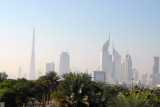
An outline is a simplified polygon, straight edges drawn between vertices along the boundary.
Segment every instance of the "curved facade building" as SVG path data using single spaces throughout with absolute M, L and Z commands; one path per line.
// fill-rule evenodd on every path
M 110 82 L 111 74 L 110 76 L 112 69 L 112 55 L 110 55 L 108 50 L 109 48 L 110 40 L 110 36 L 109 38 L 105 44 L 103 46 L 100 53 L 100 71 L 102 71 L 106 72 L 106 81 L 109 82 Z

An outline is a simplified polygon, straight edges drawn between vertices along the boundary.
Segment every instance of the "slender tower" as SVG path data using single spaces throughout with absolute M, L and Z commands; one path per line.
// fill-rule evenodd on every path
M 126 56 L 126 66 L 127 78 L 127 82 L 128 84 L 132 84 L 133 75 L 132 68 L 132 60 L 130 55 L 128 53 Z
M 35 78 L 35 28 L 33 28 L 33 38 L 32 49 L 31 58 L 30 69 L 29 80 L 34 80 Z
M 100 71 L 102 71 L 106 72 L 106 81 L 109 82 L 110 82 L 110 74 L 112 67 L 111 69 L 112 64 L 111 66 L 112 62 L 112 57 L 109 53 L 109 49 L 110 39 L 110 33 L 109 35 L 109 39 L 106 41 L 101 49 L 100 56 Z

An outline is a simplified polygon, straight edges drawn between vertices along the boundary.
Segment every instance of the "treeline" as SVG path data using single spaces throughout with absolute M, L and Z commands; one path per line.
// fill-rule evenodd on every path
M 38 104 L 44 106 L 50 104 L 48 103 L 52 103 L 56 104 L 53 106 L 62 107 L 108 107 L 106 106 L 113 107 L 159 107 L 160 105 L 160 89 L 153 89 L 145 88 L 138 86 L 133 87 L 135 88 L 129 88 L 122 86 L 115 86 L 100 82 L 93 82 L 91 77 L 88 74 L 84 73 L 68 73 L 61 76 L 62 77 L 58 76 L 56 72 L 50 72 L 45 75 L 40 77 L 38 80 L 32 81 L 24 79 L 25 78 L 15 80 L 9 79 L 7 79 L 7 74 L 3 73 L 0 73 L 0 102 L 4 102 L 6 103 L 6 107 L 19 107 L 23 106 L 34 105 L 33 106 Z

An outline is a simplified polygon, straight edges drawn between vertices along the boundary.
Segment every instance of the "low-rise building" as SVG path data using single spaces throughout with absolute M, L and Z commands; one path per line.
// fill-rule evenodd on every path
M 102 71 L 93 71 L 93 80 L 96 81 L 106 82 L 106 72 Z

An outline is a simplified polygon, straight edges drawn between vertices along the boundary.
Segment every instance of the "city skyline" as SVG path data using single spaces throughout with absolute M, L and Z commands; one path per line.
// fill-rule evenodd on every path
M 115 47 L 122 57 L 121 59 L 124 60 L 127 52 L 132 56 L 133 68 L 136 68 L 140 74 L 147 73 L 152 73 L 153 64 L 151 59 L 155 56 L 160 55 L 160 50 L 159 46 L 160 34 L 159 28 L 160 24 L 160 15 L 159 8 L 160 2 L 155 0 L 156 1 L 150 1 L 148 0 L 124 2 L 117 1 L 116 3 L 111 1 L 103 1 L 99 2 L 93 1 L 78 1 L 78 3 L 71 0 L 69 2 L 51 1 L 45 2 L 41 1 L 27 1 L 23 2 L 17 1 L 17 3 L 12 1 L 7 2 L 5 1 L 0 1 L 0 12 L 2 16 L 0 19 L 0 48 L 1 52 L 0 57 L 0 72 L 5 71 L 9 74 L 16 74 L 20 65 L 22 68 L 22 74 L 29 72 L 30 61 L 30 57 L 32 38 L 32 29 L 34 25 L 36 29 L 36 47 L 35 51 L 36 55 L 36 72 L 41 71 L 45 74 L 45 66 L 47 62 L 53 61 L 55 64 L 55 71 L 59 71 L 59 59 L 61 51 L 69 51 L 71 58 L 70 64 L 73 71 L 77 70 L 83 71 L 87 68 L 90 72 L 98 69 L 99 63 L 99 51 L 103 44 L 107 41 L 109 31 L 111 34 L 111 43 L 112 45 L 114 40 Z M 29 9 L 27 5 L 30 5 L 30 9 Z M 112 50 L 109 49 L 111 54 Z M 55 10 L 59 10 L 58 12 Z
M 109 81 L 113 84 L 115 84 L 115 82 L 121 82 L 119 83 L 126 82 L 126 80 L 122 80 L 126 78 L 128 82 L 132 77 L 133 73 L 132 75 L 127 72 L 131 72 L 137 69 L 135 68 L 133 68 L 132 65 L 131 56 L 127 53 L 125 57 L 126 63 L 126 68 L 123 68 L 123 64 L 125 64 L 121 58 L 122 57 L 116 50 L 113 43 L 113 53 L 111 54 L 109 53 L 110 41 L 110 34 L 109 32 L 109 37 L 107 41 L 104 44 L 101 49 L 100 54 L 100 72 L 102 71 L 106 72 L 106 82 L 110 82 Z M 21 75 L 22 77 L 29 78 L 31 80 L 38 79 L 36 78 L 40 76 L 38 75 L 43 75 L 46 73 L 49 73 L 51 71 L 55 71 L 55 66 L 53 62 L 51 63 L 46 63 L 46 72 L 45 71 L 44 74 L 42 74 L 41 71 L 35 71 L 35 37 L 35 28 L 33 28 L 33 34 L 31 58 L 30 67 L 30 72 L 27 72 L 28 75 L 26 75 L 26 72 L 22 72 L 21 69 L 21 67 L 19 68 L 18 73 L 17 75 L 13 75 L 12 79 L 13 78 L 22 78 L 18 75 Z M 60 59 L 59 70 L 57 71 L 56 72 L 61 75 L 62 74 L 67 73 L 71 71 L 71 72 L 75 72 L 74 70 L 70 69 L 70 56 L 68 53 L 69 52 L 63 52 L 63 50 L 60 56 Z M 103 65 L 101 61 L 104 61 L 102 60 L 106 58 L 107 58 L 107 60 L 111 61 L 111 65 L 109 62 Z M 128 68 L 127 62 L 128 63 L 127 59 L 129 55 L 129 60 L 131 61 L 131 65 L 129 64 L 130 68 L 131 67 L 129 71 L 127 70 Z M 138 75 L 138 80 L 143 82 L 143 78 L 141 78 L 140 79 Z M 108 70 L 109 71 L 104 71 L 106 70 L 102 67 L 105 66 L 106 66 Z M 107 55 L 107 57 L 102 58 L 103 54 L 107 54 L 105 56 Z M 95 70 L 93 71 L 88 72 L 89 74 L 91 73 L 93 74 Z M 145 73 L 141 75 L 140 76 L 144 76 L 142 75 L 147 74 L 149 73 Z M 32 69 L 34 69 L 34 73 L 32 73 Z M 121 70 L 123 69 L 126 69 L 126 71 Z M 26 76 L 24 76 L 23 77 L 21 73 L 24 73 L 22 74 Z M 121 72 L 126 72 L 126 74 L 125 74 Z M 154 56 L 154 57 L 158 57 L 159 58 L 158 56 Z M 86 68 L 85 70 L 82 72 L 85 72 Z M 159 69 L 157 72 L 159 73 Z M 69 64 L 69 65 L 65 65 L 68 64 Z M 68 70 L 65 69 L 67 68 Z M 9 76 L 11 79 L 10 75 Z M 118 76 L 120 77 L 115 77 Z M 127 77 L 122 77 L 125 76 Z M 118 61 L 117 59 L 118 57 Z M 32 65 L 33 63 L 34 65 Z M 117 65 L 118 63 L 118 67 Z M 157 66 L 159 66 L 158 64 Z M 61 70 L 62 69 L 64 70 Z M 112 80 L 109 80 L 110 79 Z
M 31 69 L 32 63 L 35 63 L 31 61 L 34 60 L 35 60 L 35 54 L 34 50 L 35 46 L 35 28 L 33 28 L 33 33 L 32 48 L 31 60 L 30 65 L 31 63 L 30 68 L 30 72 L 20 72 L 24 74 L 20 74 L 22 75 L 26 75 L 26 76 L 25 77 L 30 79 L 33 80 L 30 76 L 32 75 L 33 77 L 33 74 L 31 74 Z M 114 47 L 114 42 L 113 45 L 113 57 L 111 54 L 109 53 L 110 43 L 110 33 L 109 31 L 109 36 L 108 34 L 109 39 L 106 41 L 104 45 L 107 44 L 108 45 L 107 48 L 108 55 L 111 56 L 112 61 L 113 61 L 112 63 L 114 63 L 114 59 L 114 54 L 116 51 Z M 39 70 L 35 71 L 34 75 L 34 79 L 36 79 L 38 77 L 39 71 L 37 71 Z M 12 75 L 13 74 L 8 74 L 13 76 L 12 78 L 18 78 L 19 76 L 19 74 L 15 75 L 17 74 Z M 76 69 L 71 69 L 71 72 L 75 72 L 73 71 L 76 70 L 74 71 L 79 70 L 77 67 Z M 61 74 L 60 71 L 61 70 L 56 70 L 58 71 L 54 70 L 59 74 Z M 93 70 L 92 70 L 88 73 L 93 73 L 93 71 L 97 70 L 95 69 Z M 122 64 L 124 59 L 125 61 L 125 58 L 120 61 Z M 43 73 L 43 76 L 46 72 L 45 70 Z M 142 72 L 138 72 L 142 75 L 139 76 L 143 76 L 144 75 L 140 73 Z M 140 79 L 142 81 L 143 78 L 140 77 L 139 81 Z M 154 56 L 152 57 L 159 57 L 156 55 Z M 85 69 L 82 71 L 80 72 L 85 72 Z M 63 52 L 62 50 L 62 53 L 66 53 L 68 52 Z M 126 54 L 127 56 L 128 54 L 128 50 Z M 112 72 L 110 73 L 113 73 L 113 70 L 111 70 Z M 152 74 L 152 70 L 151 72 L 149 72 L 151 74 Z M 35 70 L 35 66 L 34 64 L 34 68 Z M 133 67 L 133 69 L 137 69 L 135 68 Z M 112 67 L 114 66 L 109 66 Z M 112 56 L 113 58 L 112 60 Z M 103 71 L 102 69 L 101 71 Z M 143 72 L 145 73 L 147 72 Z M 148 71 L 147 73 L 148 75 Z M 28 74 L 27 76 L 26 74 Z M 108 77 L 107 79 L 109 79 Z M 102 49 L 101 50 L 102 52 Z M 121 55 L 120 56 L 121 58 Z M 60 60 L 59 61 L 60 63 Z

